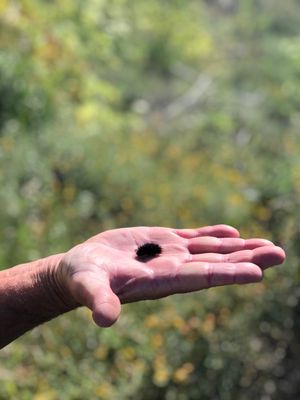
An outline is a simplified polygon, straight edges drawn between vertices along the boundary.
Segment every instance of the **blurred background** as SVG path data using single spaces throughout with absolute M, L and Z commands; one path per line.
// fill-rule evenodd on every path
M 234 399 L 295 400 L 300 398 L 300 259 L 300 0 L 212 0 L 208 1 L 152 0 L 21 0 L 17 1 L 1 0 L 0 109 L 0 204 L 1 268 L 64 251 L 94 234 L 110 228 L 140 225 L 191 227 L 221 223 L 235 225 L 245 237 L 266 237 L 284 247 L 288 256 L 284 266 L 266 272 L 265 282 L 249 286 L 212 289 L 198 293 L 124 306 L 120 321 L 111 330 L 99 329 L 92 322 L 90 313 L 83 309 L 72 312 L 30 332 L 0 352 L 0 400 L 113 399 L 136 400 L 230 400 Z

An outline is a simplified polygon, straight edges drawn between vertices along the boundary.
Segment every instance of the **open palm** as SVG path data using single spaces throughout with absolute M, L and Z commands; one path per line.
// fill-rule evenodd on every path
M 271 242 L 264 239 L 241 239 L 237 230 L 227 225 L 217 225 L 195 229 L 175 229 L 159 227 L 140 227 L 117 229 L 104 232 L 94 236 L 66 253 L 59 266 L 61 279 L 75 301 L 90 308 L 93 312 L 94 321 L 101 326 L 111 326 L 117 319 L 121 310 L 121 303 L 126 303 L 148 299 L 157 299 L 176 293 L 189 292 L 220 285 L 249 283 L 260 281 L 263 275 L 263 269 L 283 262 L 285 257 L 284 251 Z M 161 249 L 160 254 L 146 257 L 137 257 L 137 250 L 146 243 L 156 243 Z

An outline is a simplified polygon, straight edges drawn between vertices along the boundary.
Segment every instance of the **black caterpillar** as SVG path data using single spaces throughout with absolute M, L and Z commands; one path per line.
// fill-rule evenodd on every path
M 160 254 L 161 254 L 162 250 L 160 246 L 158 244 L 154 243 L 146 243 L 140 246 L 139 246 L 136 252 L 137 257 L 141 259 L 147 259 L 152 258 Z

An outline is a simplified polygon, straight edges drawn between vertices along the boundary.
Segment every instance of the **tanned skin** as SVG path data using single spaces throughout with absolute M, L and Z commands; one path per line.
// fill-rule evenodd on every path
M 159 227 L 140 227 L 117 229 L 101 233 L 76 246 L 67 252 L 13 267 L 0 272 L 0 348 L 5 346 L 32 328 L 80 306 L 87 306 L 92 312 L 94 321 L 98 326 L 105 327 L 111 326 L 118 318 L 121 311 L 121 304 L 150 299 L 157 299 L 177 293 L 185 293 L 222 285 L 254 283 L 260 281 L 266 268 L 283 263 L 285 256 L 284 251 L 268 240 L 257 238 L 244 240 L 239 237 L 239 233 L 236 229 L 226 225 L 217 225 L 193 229 L 175 229 Z

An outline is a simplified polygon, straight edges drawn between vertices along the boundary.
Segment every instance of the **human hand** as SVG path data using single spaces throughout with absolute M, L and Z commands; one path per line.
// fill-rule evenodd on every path
M 104 327 L 111 326 L 118 318 L 121 311 L 121 304 L 148 299 L 157 299 L 177 293 L 190 292 L 221 285 L 253 283 L 262 280 L 264 269 L 283 262 L 285 258 L 284 251 L 266 239 L 241 239 L 237 230 L 227 225 L 217 225 L 195 229 L 175 229 L 159 227 L 140 227 L 116 229 L 101 233 L 76 246 L 64 255 L 57 268 L 57 276 L 60 282 L 60 287 L 64 288 L 75 303 L 86 306 L 92 310 L 95 323 Z M 157 254 L 138 256 L 143 251 L 138 248 L 147 243 L 157 244 Z

